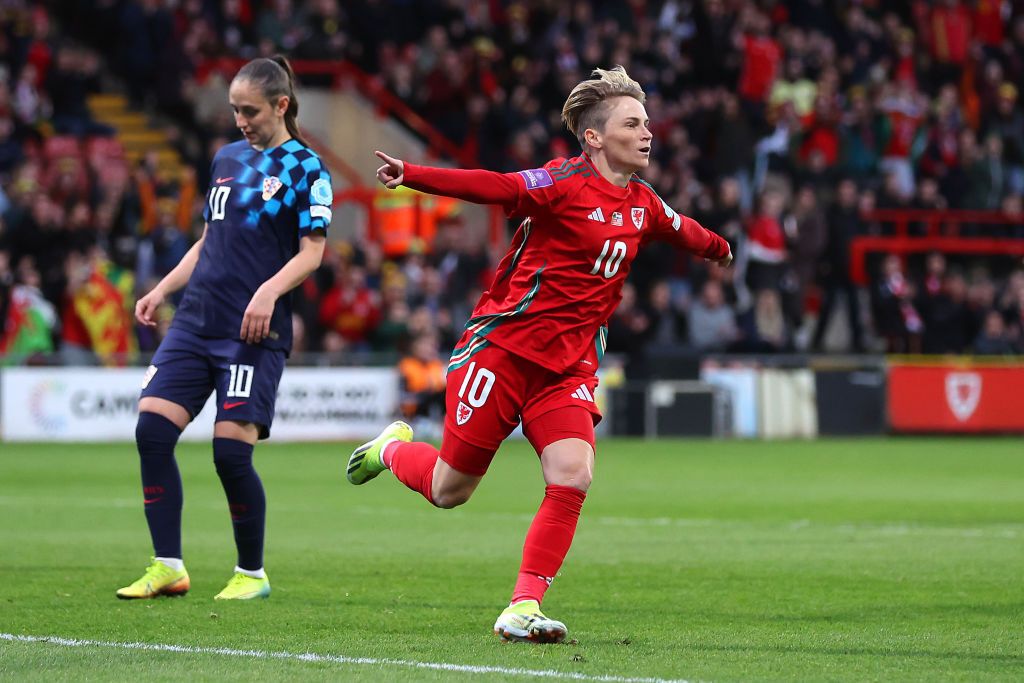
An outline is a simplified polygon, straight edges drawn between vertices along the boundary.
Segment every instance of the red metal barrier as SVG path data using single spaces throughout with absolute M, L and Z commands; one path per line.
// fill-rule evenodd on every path
M 351 85 L 375 104 L 380 115 L 397 117 L 426 141 L 429 153 L 434 156 L 447 156 L 462 166 L 473 167 L 477 165 L 477 160 L 439 132 L 427 121 L 388 90 L 380 79 L 370 76 L 348 61 L 294 60 L 291 64 L 296 75 L 327 76 L 331 78 L 333 87 L 342 88 Z M 224 57 L 205 61 L 197 70 L 197 74 L 207 74 L 215 70 L 229 79 L 247 62 L 243 59 Z
M 902 256 L 913 253 L 924 253 L 934 251 L 955 254 L 1004 255 L 1024 255 L 1024 239 L 998 238 L 989 236 L 967 237 L 960 235 L 964 224 L 988 227 L 996 226 L 1017 225 L 1024 222 L 1024 216 L 1011 216 L 998 212 L 951 210 L 941 211 L 908 209 L 904 210 L 878 210 L 866 215 L 865 220 L 889 224 L 893 227 L 893 235 L 881 236 L 861 236 L 853 238 L 850 245 L 850 267 L 852 281 L 861 286 L 868 284 L 866 262 L 868 253 L 890 253 Z M 909 228 L 912 224 L 924 226 L 924 235 L 910 235 Z
M 477 167 L 477 161 L 473 156 L 438 132 L 432 125 L 389 91 L 379 78 L 372 77 L 348 61 L 292 60 L 291 64 L 296 75 L 325 76 L 331 77 L 333 88 L 355 87 L 360 93 L 373 102 L 380 115 L 398 118 L 425 140 L 429 154 L 435 157 L 447 156 L 463 167 Z M 335 196 L 335 205 L 350 202 L 361 204 L 367 212 L 368 239 L 380 241 L 380 224 L 374 204 L 374 199 L 379 191 L 373 180 L 369 181 L 344 160 L 335 154 L 321 141 L 305 131 L 309 141 L 330 167 L 338 171 L 352 188 Z M 205 61 L 196 71 L 201 78 L 212 71 L 217 71 L 229 79 L 245 64 L 247 60 L 224 57 Z M 504 215 L 500 207 L 489 207 L 487 233 L 489 241 L 493 247 L 500 248 L 506 244 Z M 417 208 L 417 223 L 421 219 Z

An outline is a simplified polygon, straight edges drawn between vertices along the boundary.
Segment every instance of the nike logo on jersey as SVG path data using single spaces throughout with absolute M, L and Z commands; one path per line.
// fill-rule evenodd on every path
M 248 401 L 234 402 L 229 403 L 229 402 L 225 401 L 221 407 L 225 410 L 229 410 L 246 404 Z
M 577 390 L 573 392 L 572 396 L 580 400 L 593 403 L 595 402 L 593 397 L 586 385 L 582 383 Z
M 162 497 L 158 497 L 154 498 L 144 498 L 144 504 L 149 504 L 154 503 L 162 499 L 160 498 Z
M 604 223 L 606 221 L 602 210 L 599 206 L 591 212 L 588 216 L 589 219 L 595 221 Z
M 226 182 L 230 181 L 234 179 L 234 177 L 219 177 L 215 180 L 216 184 L 222 184 Z

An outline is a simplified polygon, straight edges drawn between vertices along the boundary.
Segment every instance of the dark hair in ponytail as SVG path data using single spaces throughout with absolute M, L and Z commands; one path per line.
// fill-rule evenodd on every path
M 305 140 L 301 137 L 297 123 L 298 102 L 294 87 L 295 77 L 291 65 L 283 55 L 275 55 L 270 58 L 258 58 L 249 62 L 241 68 L 235 77 L 236 80 L 244 79 L 255 85 L 269 102 L 276 104 L 279 97 L 286 96 L 290 99 L 284 116 L 285 124 L 290 136 L 308 147 Z

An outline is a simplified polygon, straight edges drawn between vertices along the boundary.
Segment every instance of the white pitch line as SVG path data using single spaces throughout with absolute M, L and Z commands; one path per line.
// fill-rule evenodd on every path
M 539 678 L 546 678 L 613 683 L 689 683 L 681 679 L 666 679 L 646 677 L 625 677 L 610 675 L 591 675 L 574 672 L 563 672 L 552 670 L 537 670 L 509 667 L 468 665 L 383 658 L 354 657 L 308 653 L 296 653 L 281 651 L 247 650 L 133 642 L 116 642 L 66 638 L 55 636 L 37 636 L 0 633 L 0 641 L 53 644 L 68 647 L 93 647 L 193 654 L 209 654 L 245 658 L 290 660 L 306 662 L 323 662 L 352 665 L 389 666 L 477 674 L 497 674 Z
M 898 520 L 885 522 L 812 522 L 806 519 L 774 522 L 756 522 L 702 518 L 660 517 L 647 518 L 614 516 L 586 516 L 582 518 L 585 524 L 609 527 L 638 527 L 702 529 L 716 530 L 727 529 L 742 531 L 750 529 L 761 532 L 829 532 L 841 534 L 879 535 L 884 537 L 905 536 L 994 539 L 1017 539 L 1024 535 L 1024 525 L 1009 523 L 994 524 L 984 527 L 939 526 Z M 17 506 L 77 508 L 117 508 L 142 509 L 141 498 L 78 498 L 74 499 L 19 496 L 0 496 L 0 506 Z M 403 517 L 433 517 L 437 512 L 433 510 L 411 510 L 357 505 L 346 509 L 348 513 L 378 517 L 386 516 Z M 526 523 L 533 521 L 533 514 L 486 512 L 458 510 L 446 512 L 449 519 L 487 519 Z M 221 510 L 225 507 L 221 501 L 193 501 L 188 502 L 188 509 Z M 274 509 L 279 512 L 307 511 L 315 509 L 307 505 L 275 505 Z
M 580 523 L 613 527 L 671 527 L 715 530 L 728 529 L 743 531 L 751 529 L 761 532 L 824 532 L 871 534 L 890 536 L 904 535 L 979 538 L 1017 539 L 1024 534 L 1024 524 L 1006 523 L 994 524 L 987 527 L 969 527 L 939 526 L 903 521 L 879 522 L 814 522 L 804 519 L 786 521 L 758 522 L 704 518 L 660 517 L 647 518 L 614 516 L 584 515 Z M 396 509 L 383 507 L 354 506 L 346 510 L 351 513 L 378 517 L 387 516 L 407 518 L 433 516 L 437 511 Z M 467 520 L 484 518 L 507 521 L 530 522 L 535 517 L 531 514 L 526 514 L 457 510 L 446 512 L 446 517 Z

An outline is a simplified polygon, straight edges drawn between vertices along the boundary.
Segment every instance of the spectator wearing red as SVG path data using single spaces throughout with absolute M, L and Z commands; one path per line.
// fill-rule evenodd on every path
M 940 0 L 931 7 L 928 16 L 928 22 L 930 38 L 929 49 L 934 62 L 932 77 L 935 83 L 958 82 L 962 69 L 968 60 L 970 45 L 972 38 L 972 12 L 961 0 Z
M 746 277 L 748 286 L 755 291 L 763 289 L 778 289 L 783 271 L 788 258 L 785 234 L 780 220 L 784 202 L 783 196 L 775 191 L 766 191 L 760 198 L 759 209 L 749 222 L 747 230 L 747 249 L 748 261 Z
M 918 83 L 916 68 L 916 62 L 917 58 L 914 32 L 910 29 L 906 28 L 900 30 L 896 38 L 893 73 L 894 80 L 912 82 L 916 87 Z
M 993 52 L 1002 46 L 1005 36 L 1005 29 L 1003 15 L 1003 7 L 1006 3 L 1002 0 L 977 0 L 974 7 L 973 16 L 974 37 L 986 50 Z
M 891 87 L 881 100 L 879 107 L 880 112 L 883 116 L 883 157 L 879 168 L 885 173 L 895 175 L 900 193 L 907 197 L 913 196 L 915 181 L 911 157 L 919 156 L 923 143 L 925 107 L 922 95 L 914 89 L 913 84 L 908 81 L 901 81 Z
M 52 40 L 50 36 L 51 21 L 46 9 L 40 5 L 36 5 L 31 11 L 32 38 L 26 52 L 26 62 L 34 67 L 34 71 L 37 79 L 34 85 L 38 87 L 43 85 L 46 81 L 49 68 L 53 60 Z
M 325 331 L 324 344 L 326 350 L 332 352 L 347 350 L 367 350 L 371 336 L 380 321 L 380 305 L 378 293 L 368 288 L 365 282 L 365 276 L 363 268 L 349 264 L 343 266 L 338 282 L 327 293 L 321 303 L 319 319 Z
M 763 105 L 766 101 L 773 85 L 783 56 L 781 48 L 770 32 L 771 24 L 767 16 L 759 12 L 752 15 L 750 30 L 739 38 L 738 42 L 743 54 L 743 61 L 738 90 L 743 99 L 755 105 Z
M 799 159 L 802 164 L 807 165 L 811 157 L 816 153 L 820 154 L 823 158 L 825 167 L 833 169 L 839 160 L 840 138 L 838 127 L 838 113 L 832 106 L 831 100 L 823 96 L 818 96 L 815 100 L 813 112 L 807 118 L 799 149 Z

